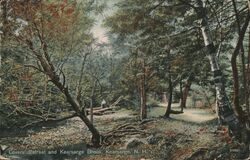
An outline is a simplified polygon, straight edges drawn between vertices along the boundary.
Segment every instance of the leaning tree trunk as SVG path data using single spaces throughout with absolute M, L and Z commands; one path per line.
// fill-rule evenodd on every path
M 84 111 L 80 109 L 80 106 L 78 102 L 77 104 L 77 100 L 73 99 L 73 98 L 69 92 L 68 88 L 63 85 L 59 80 L 58 78 L 53 76 L 54 77 L 50 77 L 52 82 L 58 87 L 65 96 L 67 100 L 68 103 L 72 105 L 71 106 L 74 110 L 80 119 L 85 123 L 89 130 L 92 134 L 92 138 L 91 141 L 95 147 L 100 145 L 101 137 L 100 133 L 99 132 L 87 117 Z
M 198 7 L 196 11 L 198 16 L 202 21 L 201 22 L 201 28 L 204 41 L 206 48 L 206 53 L 209 59 L 212 72 L 213 72 L 214 80 L 216 91 L 216 97 L 218 105 L 218 112 L 220 119 L 228 125 L 231 132 L 235 137 L 240 138 L 240 135 L 242 126 L 238 119 L 237 118 L 231 106 L 225 90 L 224 82 L 223 78 L 223 74 L 220 68 L 217 57 L 216 56 L 216 50 L 211 37 L 210 32 L 207 15 L 206 13 L 206 9 L 203 5 L 203 4 L 202 0 L 197 0 Z
M 77 101 L 77 99 L 74 99 L 72 95 L 71 95 L 67 86 L 65 86 L 65 76 L 62 71 L 61 71 L 63 75 L 63 81 L 62 83 L 58 74 L 57 74 L 48 54 L 45 42 L 41 39 L 41 35 L 40 38 L 41 44 L 44 44 L 43 49 L 43 54 L 38 53 L 33 47 L 33 43 L 32 42 L 27 40 L 27 42 L 26 42 L 28 46 L 34 55 L 38 60 L 40 62 L 41 68 L 37 70 L 39 70 L 49 77 L 51 82 L 63 93 L 67 101 L 71 106 L 71 107 L 75 112 L 78 117 L 84 122 L 89 129 L 89 130 L 92 134 L 92 142 L 94 146 L 100 146 L 101 140 L 101 136 L 99 132 L 87 117 L 83 109 L 82 111 L 80 105 Z M 41 70 L 42 68 L 42 72 Z

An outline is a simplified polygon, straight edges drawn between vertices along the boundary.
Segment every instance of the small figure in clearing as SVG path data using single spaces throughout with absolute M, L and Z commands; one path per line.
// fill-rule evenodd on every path
M 101 107 L 104 108 L 106 108 L 107 103 L 105 103 L 107 102 L 103 99 L 101 103 Z

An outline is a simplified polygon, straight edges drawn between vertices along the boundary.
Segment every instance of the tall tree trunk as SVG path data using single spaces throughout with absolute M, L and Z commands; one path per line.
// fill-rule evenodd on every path
M 205 6 L 202 1 L 203 0 L 197 0 L 198 7 L 196 11 L 198 16 L 202 21 L 201 22 L 201 28 L 204 41 L 206 48 L 206 52 L 210 62 L 212 73 L 213 71 L 214 80 L 216 91 L 216 96 L 218 104 L 219 116 L 229 127 L 229 129 L 232 133 L 232 134 L 238 138 L 240 138 L 241 129 L 242 125 L 241 124 L 234 113 L 227 96 L 225 89 L 223 77 L 223 74 L 220 68 L 217 57 L 216 56 L 216 50 L 211 37 L 210 32 L 206 10 Z
M 1 23 L 0 28 L 0 69 L 1 71 L 2 63 L 2 54 L 4 50 L 5 46 L 4 48 L 4 44 L 7 32 L 6 28 L 7 24 L 7 2 L 6 0 L 2 0 L 1 2 L 0 0 L 0 25 Z M 1 81 L 2 81 L 0 77 L 0 83 L 1 85 Z
M 0 18 L 1 22 L 0 20 L 1 24 L 1 28 L 0 30 L 3 32 L 0 34 L 2 39 L 6 38 L 7 34 L 7 28 L 8 30 L 7 25 L 8 21 L 7 20 L 7 0 L 1 0 L 0 3 L 0 16 L 1 16 Z
M 171 108 L 173 95 L 173 91 L 172 78 L 170 73 L 169 76 L 168 81 L 169 85 L 168 92 L 169 92 L 168 99 L 168 103 L 166 111 L 164 116 L 165 118 L 169 118 L 171 112 Z
M 182 83 L 182 79 L 181 79 L 179 84 L 180 88 L 180 103 L 181 111 L 183 112 L 184 109 L 183 106 L 181 106 L 183 95 L 183 90 L 182 92 L 183 88 Z
M 245 117 L 244 116 L 244 111 L 243 113 L 242 109 L 239 104 L 239 84 L 238 75 L 237 64 L 236 59 L 237 61 L 237 56 L 241 49 L 243 52 L 243 44 L 244 36 L 245 34 L 250 21 L 250 15 L 249 12 L 245 21 L 245 23 L 242 28 L 243 29 L 240 29 L 238 41 L 236 47 L 232 56 L 231 62 L 232 66 L 233 73 L 234 87 L 234 109 L 237 117 L 243 122 Z M 245 78 L 243 76 L 244 80 L 245 82 Z M 246 87 L 244 83 L 244 88 Z M 246 71 L 242 72 L 245 73 L 245 72 Z M 245 71 L 245 66 L 244 69 Z
M 246 118 L 244 113 L 239 103 L 239 82 L 238 78 L 237 61 L 237 56 L 239 55 L 240 51 L 242 52 L 241 56 L 242 64 L 243 84 L 243 95 L 245 103 L 247 104 L 248 101 L 246 95 L 247 97 L 248 92 L 246 86 L 246 80 L 244 56 L 244 51 L 243 42 L 250 20 L 250 15 L 248 11 L 247 16 L 245 22 L 242 28 L 241 29 L 239 17 L 237 10 L 237 7 L 235 1 L 236 0 L 232 0 L 236 17 L 236 19 L 238 27 L 238 35 L 239 35 L 238 39 L 237 44 L 233 53 L 231 61 L 233 71 L 234 97 L 234 110 L 236 115 L 241 122 L 244 126 L 241 130 L 241 135 L 242 135 L 240 140 L 244 143 L 242 150 L 247 153 L 249 150 L 249 143 L 250 137 L 249 130 L 247 130 L 247 126 L 249 126 L 249 123 L 248 118 Z
M 185 85 L 184 89 L 182 93 L 183 93 L 181 97 L 180 107 L 182 108 L 186 108 L 186 101 L 192 84 L 192 82 L 194 79 L 194 75 L 192 74 L 190 74 L 185 84 Z
M 246 72 L 247 76 L 247 99 L 246 103 L 247 115 L 248 118 L 246 122 L 246 127 L 249 133 L 250 131 L 250 30 L 249 32 L 249 46 L 247 62 L 247 74 Z M 250 13 L 250 0 L 248 0 L 248 7 Z M 248 140 L 250 140 L 250 135 L 249 138 Z
M 239 100 L 239 81 L 237 65 L 237 56 L 239 55 L 240 51 L 242 52 L 241 56 L 243 67 L 242 65 L 243 81 L 243 95 L 245 102 L 246 100 L 246 89 L 245 70 L 244 55 L 244 51 L 243 42 L 244 38 L 249 22 L 250 19 L 249 14 L 242 29 L 241 30 L 239 16 L 238 17 L 237 7 L 235 1 L 236 0 L 232 0 L 236 17 L 236 22 L 237 22 L 239 38 L 238 37 L 238 42 L 232 56 L 231 60 L 231 64 L 233 72 L 233 79 L 234 93 L 234 97 L 233 101 L 235 113 L 239 120 L 244 121 L 244 113 L 240 105 Z
M 90 105 L 90 120 L 93 125 L 93 105 L 94 93 L 97 81 L 98 80 L 95 80 L 92 86 L 91 94 Z
M 249 102 L 250 96 L 250 30 L 249 32 L 249 45 L 248 52 L 247 67 L 247 92 L 248 90 L 247 95 L 247 100 L 246 104 L 248 116 L 248 120 L 250 123 L 250 100 Z M 250 5 L 250 2 L 249 3 Z M 250 8 L 249 9 L 250 11 Z

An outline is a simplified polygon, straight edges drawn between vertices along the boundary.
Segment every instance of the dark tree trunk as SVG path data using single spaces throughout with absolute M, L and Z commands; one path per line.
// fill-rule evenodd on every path
M 91 121 L 85 116 L 87 115 L 82 114 L 80 115 L 79 116 L 84 123 L 85 123 L 89 130 L 92 134 L 91 142 L 92 142 L 95 147 L 99 147 L 100 145 L 101 140 L 101 136 L 98 130 L 94 127 L 93 123 L 91 123 Z
M 8 30 L 7 23 L 8 23 L 7 18 L 7 0 L 3 0 L 1 1 L 0 2 L 0 12 L 1 16 L 0 14 L 1 18 L 0 16 L 2 24 L 2 25 L 0 29 L 2 31 L 2 35 L 4 35 L 0 37 L 3 38 L 0 40 L 4 40 L 4 37 L 5 39 L 8 33 L 7 28 Z
M 181 97 L 180 107 L 182 108 L 186 108 L 186 101 L 192 84 L 192 82 L 194 79 L 194 75 L 192 74 L 190 74 L 185 84 L 185 85 L 184 89 L 182 93 L 183 93 Z
M 2 22 L 2 25 L 0 27 L 0 32 L 3 32 L 1 33 L 3 34 L 0 33 L 0 53 L 1 51 L 0 56 L 0 70 L 2 66 L 2 54 L 4 49 L 4 45 L 7 32 L 7 26 L 6 28 L 7 24 L 7 2 L 6 0 L 2 0 L 1 2 L 0 0 L 0 22 Z M 2 81 L 0 77 L 0 83 L 1 85 L 1 81 Z
M 241 50 L 242 54 L 243 72 L 243 82 L 244 90 L 245 88 L 246 90 L 245 75 L 244 57 L 244 53 L 243 42 L 244 38 L 249 22 L 250 18 L 249 14 L 242 29 L 241 30 L 236 4 L 234 0 L 232 0 L 236 17 L 236 19 L 238 27 L 238 32 L 239 36 L 237 44 L 235 49 L 232 55 L 231 59 L 231 63 L 233 74 L 233 80 L 234 92 L 233 105 L 235 113 L 239 120 L 243 122 L 244 120 L 244 113 L 240 105 L 239 100 L 240 99 L 239 94 L 239 80 L 237 64 L 237 57 Z M 245 95 L 245 90 L 243 92 L 244 97 Z
M 83 110 L 82 112 L 80 105 L 77 101 L 77 99 L 74 99 L 72 95 L 69 93 L 69 89 L 68 88 L 65 84 L 65 76 L 63 72 L 61 70 L 61 72 L 63 75 L 63 79 L 61 82 L 59 75 L 57 74 L 48 54 L 47 49 L 45 43 L 40 35 L 39 34 L 39 38 L 41 42 L 41 44 L 44 44 L 43 51 L 43 56 L 39 53 L 33 48 L 33 44 L 31 41 L 27 41 L 27 44 L 34 55 L 40 63 L 42 68 L 42 71 L 39 68 L 38 70 L 44 73 L 46 75 L 50 78 L 50 80 L 64 95 L 67 101 L 71 106 L 71 108 L 75 111 L 76 115 L 82 119 L 82 120 L 86 125 L 89 129 L 92 134 L 92 142 L 94 146 L 99 146 L 101 142 L 100 143 L 101 137 L 100 139 L 101 136 L 97 129 L 94 126 L 87 117 L 84 112 Z
M 58 81 L 54 79 L 52 79 L 52 81 L 64 94 L 66 98 L 68 103 L 69 103 L 76 113 L 81 119 L 89 129 L 89 130 L 92 134 L 92 141 L 93 145 L 97 147 L 100 146 L 101 140 L 100 138 L 101 136 L 99 132 L 87 117 L 85 114 L 85 112 L 80 110 L 80 107 L 76 100 L 73 99 L 69 92 L 67 86 L 66 88 Z
M 168 82 L 169 84 L 168 93 L 169 91 L 168 99 L 168 103 L 166 111 L 164 116 L 165 118 L 169 118 L 171 111 L 172 100 L 173 94 L 173 88 L 171 74 L 169 74 Z
M 180 81 L 179 87 L 180 85 L 180 104 L 182 103 L 183 95 L 183 90 L 182 92 L 183 88 L 182 83 L 182 78 Z M 181 108 L 182 113 L 184 109 L 183 106 L 180 105 Z
M 247 93 L 246 97 L 247 95 L 247 100 L 246 104 L 248 116 L 248 120 L 250 123 L 250 100 L 249 102 L 250 96 L 250 30 L 249 33 L 249 45 L 248 52 L 247 67 L 247 74 L 246 72 L 247 76 L 246 75 L 247 79 Z M 250 5 L 250 2 L 249 3 Z M 250 8 L 249 9 L 250 11 Z

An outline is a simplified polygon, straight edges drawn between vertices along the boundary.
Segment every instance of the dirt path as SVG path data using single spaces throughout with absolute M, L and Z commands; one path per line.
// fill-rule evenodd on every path
M 204 110 L 206 109 L 186 109 L 183 114 L 173 115 L 171 116 L 175 119 L 183 120 L 188 122 L 201 123 L 209 121 L 214 119 L 217 118 L 216 114 L 211 112 L 212 111 L 208 109 Z
M 174 119 L 181 120 L 188 122 L 199 123 L 203 123 L 217 118 L 216 114 L 211 111 L 213 110 L 209 109 L 199 109 L 192 108 L 188 108 L 184 109 L 184 114 L 171 114 L 170 117 Z M 152 108 L 149 113 L 149 116 L 152 117 L 158 117 L 164 115 L 164 114 L 166 110 L 166 104 L 161 104 L 161 107 Z M 178 104 L 173 104 L 173 105 L 172 109 L 178 111 L 181 109 L 178 106 Z

